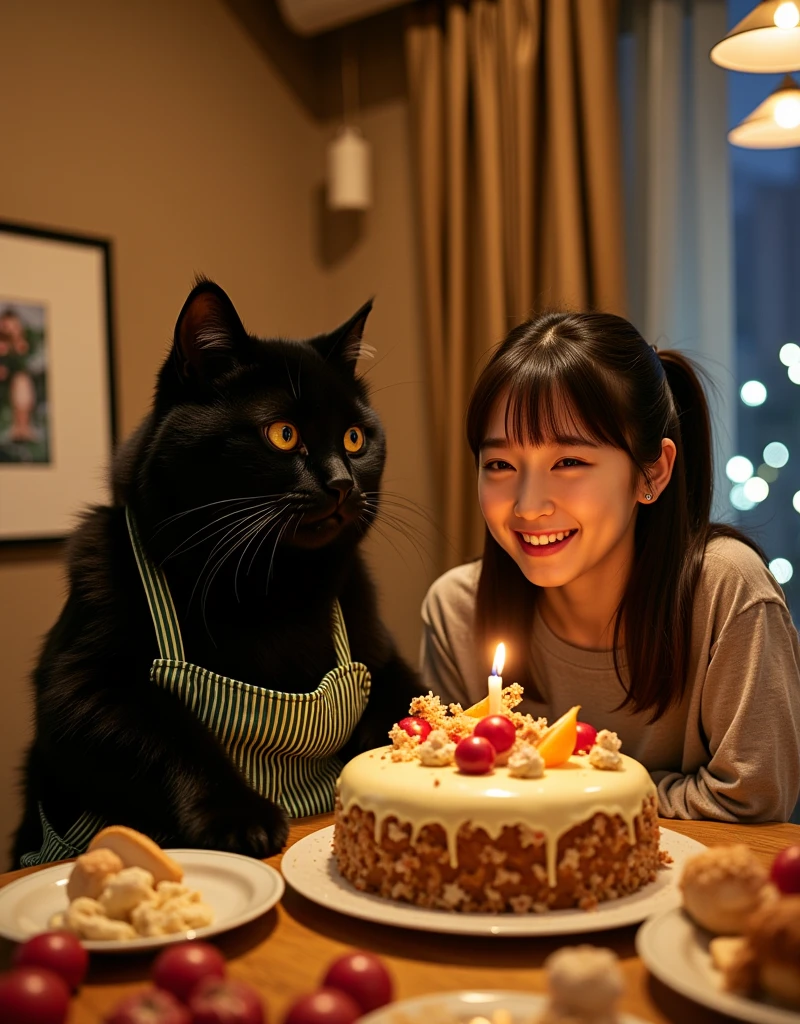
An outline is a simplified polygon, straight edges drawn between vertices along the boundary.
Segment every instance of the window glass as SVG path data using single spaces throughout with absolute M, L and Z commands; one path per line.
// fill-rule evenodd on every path
M 730 146 L 735 264 L 736 375 L 739 398 L 737 405 L 737 457 L 728 465 L 729 497 L 738 525 L 762 545 L 797 619 L 800 609 L 800 149 L 754 150 Z M 768 75 L 727 72 L 729 128 L 751 113 L 781 81 L 783 74 Z M 753 0 L 728 0 L 729 28 L 740 20 L 753 8 Z

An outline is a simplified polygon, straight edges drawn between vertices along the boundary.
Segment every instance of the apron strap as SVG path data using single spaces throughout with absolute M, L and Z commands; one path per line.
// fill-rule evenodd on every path
M 156 634 L 161 659 L 184 662 L 183 645 L 176 612 L 165 576 L 162 570 L 150 562 L 141 543 L 132 510 L 126 505 L 126 522 L 140 576 L 144 587 Z
M 337 659 L 337 663 L 339 667 L 348 666 L 351 662 L 351 655 L 347 632 L 341 607 L 338 599 L 335 599 L 333 604 L 332 625 L 332 630 L 334 646 Z

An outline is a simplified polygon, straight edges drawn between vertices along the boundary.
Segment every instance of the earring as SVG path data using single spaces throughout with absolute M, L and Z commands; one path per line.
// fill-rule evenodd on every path
M 649 501 L 652 500 L 653 495 L 650 493 L 646 493 L 645 496 L 645 500 Z

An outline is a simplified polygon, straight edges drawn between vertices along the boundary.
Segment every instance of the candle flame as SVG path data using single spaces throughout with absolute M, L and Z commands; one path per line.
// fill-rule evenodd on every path
M 492 675 L 502 676 L 505 659 L 505 643 L 499 643 L 496 649 L 492 670 Z

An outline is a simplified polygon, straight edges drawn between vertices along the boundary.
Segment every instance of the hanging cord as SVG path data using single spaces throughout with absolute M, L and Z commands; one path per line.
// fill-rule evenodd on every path
M 349 124 L 356 126 L 360 104 L 358 63 L 353 31 L 346 29 L 342 33 L 342 48 L 341 61 L 342 83 L 342 118 L 345 125 Z

